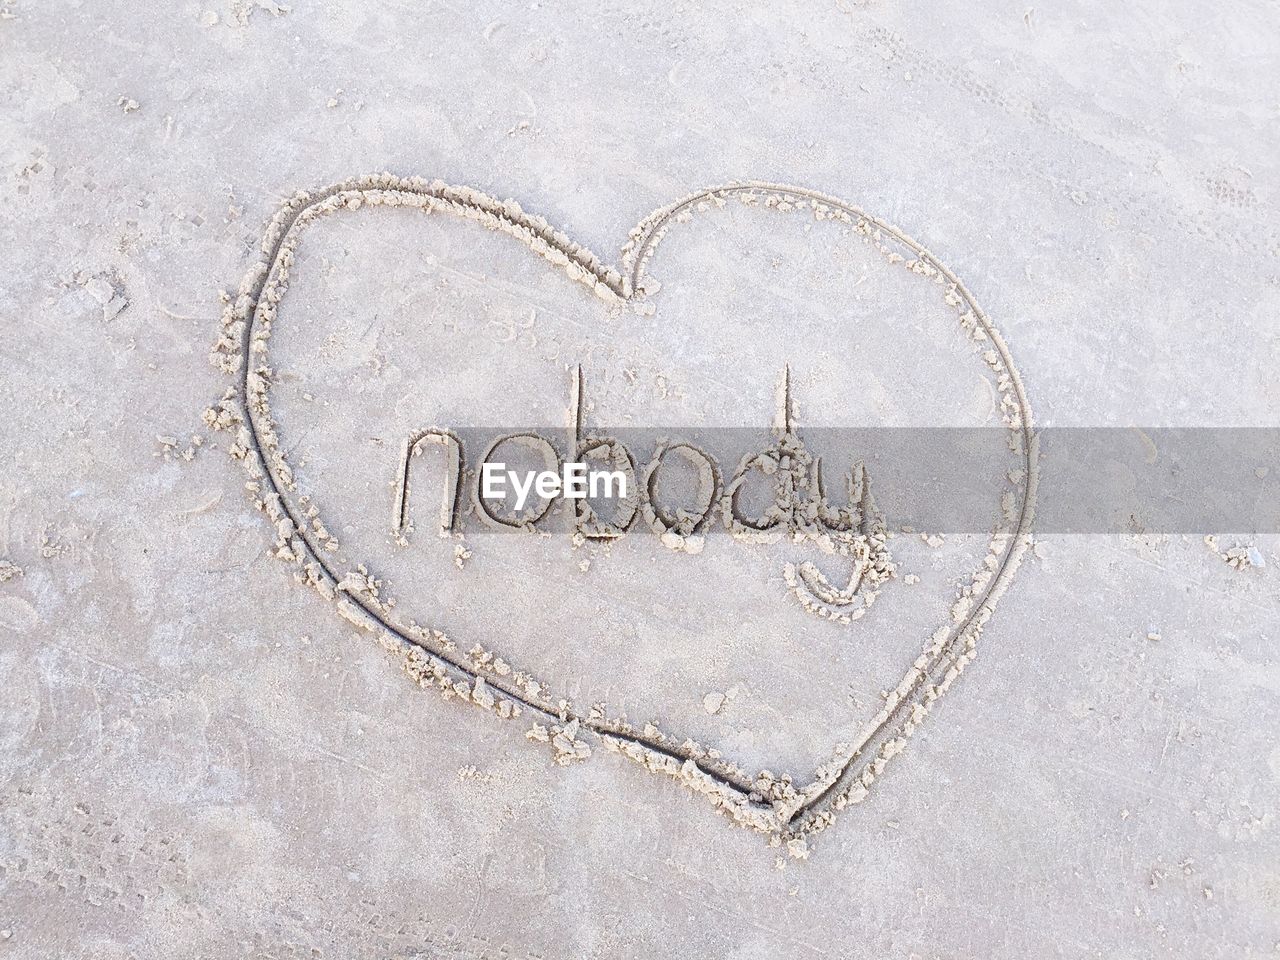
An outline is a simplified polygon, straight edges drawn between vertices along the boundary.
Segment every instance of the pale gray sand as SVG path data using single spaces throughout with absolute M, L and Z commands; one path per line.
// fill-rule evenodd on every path
M 905 744 L 876 717 L 939 625 L 966 626 L 970 610 L 953 604 L 989 551 L 987 533 L 895 534 L 885 545 L 896 569 L 853 623 L 807 611 L 792 589 L 807 558 L 837 585 L 851 562 L 806 544 L 668 543 L 634 532 L 610 546 L 482 533 L 472 513 L 461 539 L 436 537 L 438 474 L 416 486 L 402 543 L 392 528 L 405 438 L 429 426 L 564 426 L 578 368 L 585 424 L 740 427 L 768 445 L 786 365 L 799 428 L 872 425 L 1018 428 L 1007 369 L 991 369 L 946 284 L 886 260 L 856 229 L 788 196 L 710 196 L 677 217 L 646 266 L 647 296 L 625 289 L 624 243 L 646 215 L 698 189 L 746 178 L 812 187 L 898 226 L 955 273 L 1005 338 L 1039 426 L 1270 426 L 1280 413 L 1275 168 L 1280 27 L 1265 6 L 1029 9 L 842 3 L 828 9 L 448 8 L 211 4 L 165 10 L 20 2 L 0 22 L 4 239 L 0 548 L 0 952 L 18 957 L 233 956 L 837 957 L 1268 956 L 1280 947 L 1277 536 L 1045 536 L 1025 558 L 977 643 L 977 657 Z M 271 337 L 272 417 L 299 487 L 320 508 L 311 546 L 348 571 L 365 564 L 398 615 L 447 632 L 437 652 L 482 668 L 487 684 L 450 673 L 450 698 L 414 686 L 391 655 L 294 579 L 229 452 L 238 438 L 201 420 L 237 377 L 208 363 L 225 305 L 255 261 L 267 222 L 293 193 L 384 169 L 513 198 L 598 258 L 572 278 L 513 240 L 453 216 L 368 201 L 317 220 L 299 245 Z M 748 782 L 763 768 L 806 785 L 835 751 L 874 728 L 894 761 L 811 843 L 771 845 L 682 786 L 613 754 L 595 733 L 625 716 L 645 744 L 651 719 L 706 771 Z M 972 649 L 962 642 L 927 668 L 934 683 Z M 1014 451 L 991 474 L 1025 496 Z

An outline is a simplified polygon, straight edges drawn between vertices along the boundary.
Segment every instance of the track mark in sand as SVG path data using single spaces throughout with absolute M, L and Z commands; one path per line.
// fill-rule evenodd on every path
M 232 432 L 231 454 L 248 472 L 247 491 L 275 529 L 274 555 L 292 565 L 295 578 L 331 602 L 341 616 L 395 655 L 413 681 L 504 718 L 533 720 L 526 737 L 550 745 L 557 763 L 571 763 L 590 756 L 592 741 L 688 786 L 738 823 L 763 832 L 797 858 L 808 856 L 807 838 L 831 823 L 838 811 L 858 802 L 975 655 L 978 637 L 1015 572 L 1029 538 L 1038 474 L 1037 445 L 1024 388 L 1003 339 L 959 279 L 919 244 L 891 226 L 842 201 L 804 188 L 762 183 L 732 184 L 699 192 L 651 214 L 632 231 L 618 270 L 513 202 L 436 181 L 382 174 L 350 179 L 314 193 L 300 192 L 290 199 L 268 225 L 259 260 L 245 277 L 235 298 L 228 295 L 212 362 L 233 378 L 233 385 L 204 418 L 207 425 Z M 995 379 L 1010 450 L 1021 464 L 1002 498 L 1003 518 L 994 531 L 982 564 L 956 597 L 947 619 L 932 634 L 877 713 L 851 743 L 834 745 L 832 757 L 805 782 L 786 775 L 750 774 L 715 749 L 667 735 L 649 723 L 640 729 L 597 708 L 582 709 L 564 700 L 552 702 L 541 682 L 479 644 L 465 652 L 443 633 L 399 616 L 366 565 L 345 569 L 337 562 L 338 543 L 322 523 L 318 506 L 299 493 L 270 409 L 269 338 L 303 232 L 323 215 L 365 207 L 413 207 L 426 213 L 456 216 L 509 235 L 595 293 L 608 308 L 632 304 L 641 315 L 649 315 L 659 285 L 646 275 L 655 251 L 673 226 L 734 203 L 842 223 L 886 258 L 936 286 Z M 853 585 L 831 585 L 815 571 L 795 570 L 796 583 L 839 607 Z M 408 485 L 407 471 L 398 494 L 395 522 L 402 533 Z M 419 444 L 436 435 L 429 431 L 411 442 L 405 464 Z

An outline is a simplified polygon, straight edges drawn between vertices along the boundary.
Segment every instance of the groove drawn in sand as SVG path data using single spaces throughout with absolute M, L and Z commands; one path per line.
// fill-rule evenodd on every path
M 798 858 L 808 855 L 807 837 L 829 825 L 844 806 L 856 804 L 975 655 L 977 640 L 1027 545 L 1037 483 L 1037 451 L 1025 391 L 1002 338 L 957 277 L 918 244 L 894 228 L 842 201 L 802 188 L 761 183 L 733 184 L 699 192 L 652 214 L 633 230 L 618 271 L 520 207 L 465 187 L 383 174 L 356 178 L 291 198 L 269 224 L 259 259 L 245 277 L 235 298 L 228 297 L 212 361 L 235 380 L 218 405 L 205 413 L 206 423 L 236 435 L 230 451 L 249 473 L 246 487 L 275 530 L 274 554 L 293 566 L 295 577 L 334 604 L 339 614 L 394 653 L 415 682 L 503 717 L 532 719 L 528 739 L 550 744 L 558 764 L 587 758 L 592 741 L 689 786 L 735 821 L 761 831 Z M 766 772 L 752 775 L 711 748 L 667 735 L 649 723 L 642 728 L 562 700 L 552 702 L 539 681 L 478 644 L 465 653 L 444 633 L 401 617 L 364 564 L 345 570 L 336 561 L 338 543 L 324 526 L 317 505 L 298 491 L 270 410 L 269 338 L 303 231 L 323 215 L 364 206 L 404 206 L 462 217 L 511 236 L 614 306 L 631 303 L 645 316 L 653 311 L 643 300 L 657 290 L 645 274 L 655 250 L 674 225 L 732 202 L 843 223 L 886 257 L 937 287 L 995 376 L 1010 449 L 1021 463 L 1002 499 L 1003 518 L 994 531 L 983 563 L 956 597 L 948 620 L 936 629 L 874 717 L 851 743 L 839 744 L 807 783 Z M 792 572 L 796 583 L 839 606 L 852 585 L 833 586 L 802 567 Z
M 617 540 L 631 531 L 639 516 L 664 547 L 685 554 L 699 554 L 716 520 L 735 540 L 750 544 L 787 542 L 813 544 L 820 553 L 848 560 L 851 569 L 842 586 L 834 586 L 812 561 L 783 565 L 783 581 L 805 610 L 830 621 L 849 624 L 863 617 L 896 569 L 887 548 L 888 531 L 873 499 L 864 463 L 855 460 L 845 480 L 848 506 L 833 507 L 826 494 L 821 458 L 811 456 L 794 420 L 789 366 L 784 366 L 773 429 L 774 444 L 743 457 L 728 482 L 722 481 L 719 463 L 712 454 L 686 439 L 656 438 L 648 465 L 639 471 L 630 446 L 615 436 L 583 432 L 583 374 L 580 367 L 573 369 L 567 447 L 562 456 L 551 433 L 534 431 L 509 432 L 487 440 L 474 468 L 470 469 L 464 441 L 454 430 L 439 426 L 412 432 L 403 447 L 396 473 L 392 533 L 396 543 L 407 546 L 415 462 L 430 446 L 445 446 L 447 460 L 443 480 L 438 532 L 443 536 L 460 530 L 460 490 L 470 489 L 471 512 L 490 528 L 533 532 L 553 512 L 554 498 L 509 517 L 495 513 L 483 491 L 483 471 L 510 443 L 540 454 L 545 469 L 557 476 L 566 462 L 584 463 L 605 459 L 630 492 L 619 498 L 612 519 L 603 523 L 586 497 L 573 501 L 575 545 L 591 540 Z M 662 466 L 677 457 L 697 472 L 697 493 L 693 503 L 672 509 L 660 504 L 657 487 Z M 739 498 L 754 477 L 772 490 L 770 502 L 758 517 L 747 514 Z
M 443 497 L 439 515 L 439 529 L 442 534 L 451 533 L 455 527 L 459 499 L 465 468 L 465 463 L 462 443 L 455 433 L 443 429 L 434 428 L 413 433 L 406 441 L 401 458 L 402 466 L 397 478 L 393 527 L 393 534 L 399 542 L 405 543 L 404 538 L 409 526 L 408 512 L 411 493 L 411 468 L 413 459 L 423 453 L 425 444 L 441 445 L 447 449 L 448 462 Z

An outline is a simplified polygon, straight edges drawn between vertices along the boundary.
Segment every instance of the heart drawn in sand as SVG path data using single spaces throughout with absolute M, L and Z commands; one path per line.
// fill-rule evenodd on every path
M 221 402 L 205 414 L 206 423 L 234 434 L 231 453 L 248 470 L 250 495 L 274 527 L 276 555 L 293 566 L 297 579 L 315 589 L 346 619 L 395 655 L 414 682 L 504 718 L 526 723 L 528 739 L 547 743 L 561 764 L 586 758 L 596 745 L 634 760 L 648 770 L 682 782 L 740 824 L 759 830 L 800 857 L 807 854 L 807 837 L 831 824 L 837 812 L 859 801 L 975 655 L 977 639 L 1013 576 L 1028 540 L 1037 483 L 1037 446 L 1024 389 L 1005 343 L 959 279 L 916 242 L 889 225 L 840 200 L 802 188 L 764 183 L 733 184 L 702 191 L 652 213 L 633 230 L 616 269 L 511 201 L 501 201 L 469 188 L 383 174 L 351 179 L 289 200 L 269 224 L 259 258 L 226 306 L 212 360 L 235 380 Z M 327 214 L 366 207 L 403 207 L 466 219 L 509 236 L 598 295 L 605 307 L 640 302 L 653 291 L 645 276 L 651 256 L 671 226 L 697 210 L 732 202 L 805 212 L 816 220 L 837 222 L 934 289 L 952 311 L 999 394 L 998 410 L 1019 468 L 1010 472 L 997 523 L 982 561 L 953 600 L 947 615 L 889 690 L 879 711 L 849 743 L 832 744 L 832 757 L 808 777 L 752 775 L 714 749 L 666 734 L 647 723 L 642 730 L 622 719 L 549 699 L 546 686 L 511 668 L 500 651 L 484 650 L 403 617 L 364 564 L 341 563 L 318 506 L 300 492 L 272 415 L 269 340 L 300 241 L 308 226 Z

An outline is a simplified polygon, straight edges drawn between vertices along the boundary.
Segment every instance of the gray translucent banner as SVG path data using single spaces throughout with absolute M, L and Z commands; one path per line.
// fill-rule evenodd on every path
M 397 509 L 399 520 L 421 529 L 451 515 L 455 529 L 478 532 L 520 531 L 520 523 L 491 522 L 480 514 L 480 469 L 485 459 L 514 471 L 560 469 L 565 460 L 583 461 L 591 468 L 621 467 L 631 478 L 635 515 L 601 497 L 590 501 L 599 519 L 622 519 L 625 533 L 657 529 L 644 521 L 646 503 L 660 517 L 681 517 L 707 535 L 730 529 L 728 495 L 735 493 L 742 517 L 764 517 L 775 495 L 803 514 L 803 502 L 821 495 L 828 514 L 850 506 L 851 489 L 890 528 L 942 533 L 987 533 L 1026 497 L 1027 456 L 1018 433 L 996 428 L 799 428 L 789 432 L 764 428 L 655 427 L 584 427 L 577 437 L 566 427 L 439 428 L 403 438 Z M 1039 431 L 1038 487 L 1033 528 L 1039 534 L 1251 534 L 1280 532 L 1280 428 L 1049 428 Z M 572 532 L 577 521 L 573 502 L 531 494 L 525 516 L 537 530 Z M 485 501 L 494 519 L 512 521 L 511 501 Z

